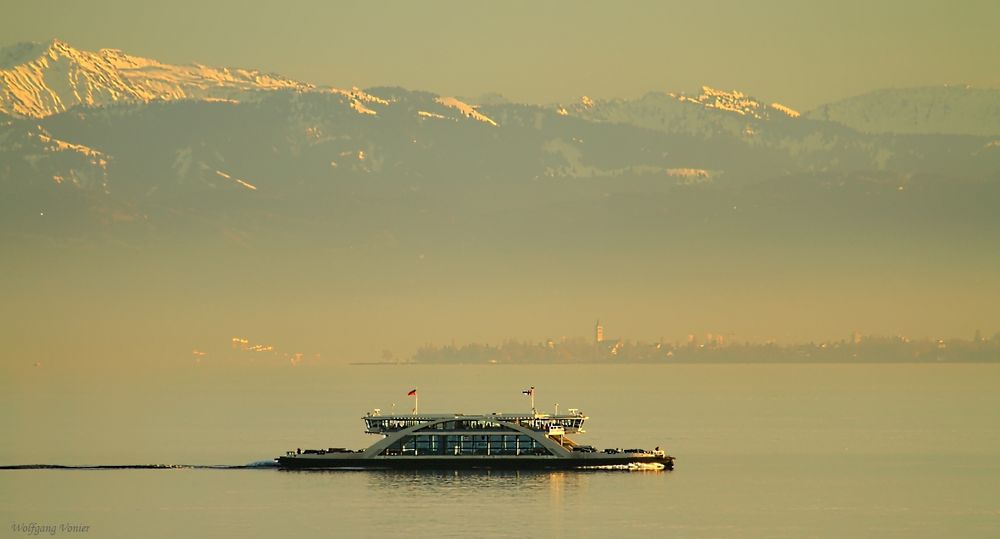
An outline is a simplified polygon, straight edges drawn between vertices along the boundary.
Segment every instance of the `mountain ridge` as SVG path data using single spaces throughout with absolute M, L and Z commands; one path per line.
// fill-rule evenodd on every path
M 350 97 L 356 108 L 362 108 L 364 104 L 384 102 L 357 89 L 324 88 L 252 69 L 209 67 L 201 64 L 179 65 L 166 64 L 156 60 L 130 55 L 118 49 L 103 48 L 96 52 L 77 49 L 57 38 L 45 43 L 23 43 L 2 49 L 0 56 L 0 111 L 14 116 L 42 118 L 63 112 L 77 105 L 99 106 L 117 102 L 147 103 L 152 101 L 189 99 L 204 100 L 237 100 L 251 98 L 255 92 L 285 90 L 338 93 Z
M 989 136 L 1000 136 L 1000 88 L 976 87 L 969 85 L 946 85 L 903 88 L 889 88 L 876 90 L 823 105 L 805 113 L 807 118 L 838 123 L 866 133 L 925 134 L 943 134 Z
M 177 65 L 129 54 L 118 49 L 103 48 L 95 52 L 78 49 L 58 38 L 41 43 L 19 43 L 0 49 L 0 113 L 23 118 L 43 118 L 67 111 L 75 106 L 101 106 L 119 102 L 146 103 L 159 100 L 253 101 L 270 92 L 331 93 L 348 97 L 350 107 L 358 114 L 373 116 L 391 100 L 357 88 L 343 89 L 318 85 L 252 69 L 228 67 L 210 67 L 197 63 Z M 863 133 L 1000 135 L 1000 89 L 957 86 L 884 89 L 846 98 L 803 113 L 773 100 L 761 100 L 737 90 L 722 90 L 703 85 L 698 93 L 652 91 L 636 99 L 592 99 L 584 95 L 577 103 L 530 105 L 594 121 L 617 122 L 661 130 L 708 133 L 715 129 L 752 134 L 759 122 L 807 119 L 839 124 Z M 514 105 L 497 94 L 487 94 L 476 104 L 445 95 L 436 96 L 450 118 L 469 119 L 488 124 L 497 122 L 481 112 L 482 107 Z M 437 118 L 441 111 L 414 111 L 426 118 Z
M 266 192 L 295 185 L 321 186 L 374 178 L 425 188 L 432 182 L 462 178 L 471 183 L 497 180 L 548 181 L 582 179 L 618 182 L 627 177 L 680 186 L 751 183 L 793 174 L 889 174 L 901 178 L 924 174 L 972 177 L 995 175 L 1000 168 L 1000 144 L 992 137 L 960 134 L 944 135 L 869 133 L 740 92 L 704 86 L 695 93 L 650 92 L 637 99 L 582 99 L 572 104 L 537 105 L 513 103 L 495 95 L 479 106 L 447 95 L 395 87 L 346 90 L 319 86 L 243 69 L 170 65 L 107 48 L 93 54 L 55 39 L 47 44 L 15 45 L 0 52 L 10 68 L 0 72 L 0 185 L 16 187 L 45 185 L 139 199 L 181 189 L 233 189 Z

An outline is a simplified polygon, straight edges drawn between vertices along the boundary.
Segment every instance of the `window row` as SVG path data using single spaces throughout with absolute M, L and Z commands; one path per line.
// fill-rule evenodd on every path
M 404 437 L 384 450 L 382 454 L 387 456 L 398 455 L 416 456 L 423 455 L 550 455 L 550 451 L 537 441 L 526 435 L 417 435 Z

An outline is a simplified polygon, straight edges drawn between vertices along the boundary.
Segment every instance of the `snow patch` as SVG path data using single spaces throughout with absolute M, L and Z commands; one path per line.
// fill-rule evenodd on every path
M 678 178 L 678 184 L 688 185 L 711 182 L 713 174 L 708 170 L 696 168 L 670 168 L 666 170 L 667 176 Z
M 710 177 L 711 175 L 708 170 L 695 168 L 671 168 L 667 170 L 667 174 L 671 176 L 678 177 Z
M 801 114 L 797 111 L 791 108 L 776 102 L 770 104 L 770 107 L 775 110 L 783 113 L 791 118 L 798 118 Z
M 233 181 L 239 185 L 249 190 L 256 191 L 257 187 L 243 180 L 244 179 L 234 178 L 230 175 L 220 170 L 216 170 L 215 173 L 219 176 Z
M 352 100 L 351 105 L 352 109 L 361 114 L 370 115 L 376 115 L 377 113 L 373 110 L 365 106 L 361 101 L 357 100 Z
M 43 130 L 34 135 L 43 143 L 46 144 L 46 150 L 52 152 L 59 152 L 68 151 L 78 153 L 89 158 L 91 164 L 98 166 L 106 171 L 109 157 L 102 152 L 86 146 L 61 140 L 53 137 Z M 61 184 L 61 181 L 56 182 Z
M 425 111 L 420 110 L 422 111 L 418 111 L 418 116 L 428 118 L 432 118 L 450 120 L 455 120 L 439 114 Z
M 444 96 L 435 98 L 436 102 L 446 107 L 452 108 L 457 110 L 467 117 L 495 126 L 497 126 L 496 122 L 488 117 L 478 112 L 475 107 L 472 106 L 453 97 L 442 97 Z
M 727 91 L 715 89 L 708 86 L 702 86 L 702 93 L 696 100 L 701 103 L 707 108 L 713 108 L 733 112 L 742 115 L 748 115 L 757 118 L 761 117 L 759 113 L 761 107 L 760 103 L 750 98 L 746 95 L 736 90 L 731 91 Z
M 225 98 L 211 97 L 207 97 L 202 99 L 203 101 L 210 102 L 225 103 L 234 104 L 238 104 L 241 102 L 236 99 Z
M 352 100 L 370 104 L 389 105 L 389 101 L 385 99 L 369 94 L 356 87 L 354 87 L 348 91 L 332 88 L 329 90 L 335 93 L 339 93 L 352 99 Z

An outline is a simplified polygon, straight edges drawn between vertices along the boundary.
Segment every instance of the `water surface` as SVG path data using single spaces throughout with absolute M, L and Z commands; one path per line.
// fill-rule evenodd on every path
M 1000 365 L 876 365 L 464 366 L 298 366 L 201 366 L 150 373 L 53 372 L 40 369 L 17 371 L 2 382 L 0 421 L 11 434 L 0 447 L 0 464 L 138 464 L 241 465 L 263 461 L 295 447 L 366 446 L 375 439 L 362 433 L 360 415 L 372 408 L 410 410 L 409 388 L 419 387 L 421 411 L 520 411 L 529 407 L 520 390 L 535 384 L 541 409 L 578 407 L 592 417 L 580 441 L 600 447 L 665 447 L 678 458 L 674 472 L 289 472 L 266 468 L 195 468 L 98 470 L 0 470 L 0 530 L 11 537 L 13 523 L 82 523 L 90 526 L 87 537 L 399 536 L 429 537 L 543 535 L 559 537 L 657 536 L 692 537 L 997 537 L 1000 529 Z

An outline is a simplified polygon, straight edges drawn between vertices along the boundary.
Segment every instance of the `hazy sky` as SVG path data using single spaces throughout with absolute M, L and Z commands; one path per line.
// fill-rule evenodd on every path
M 426 194 L 399 196 L 391 189 L 325 201 L 345 214 L 296 198 L 255 201 L 285 217 L 258 228 L 233 208 L 214 207 L 205 223 L 196 211 L 150 225 L 178 227 L 146 251 L 67 249 L 41 241 L 22 245 L 0 281 L 0 322 L 17 341 L 8 356 L 33 365 L 41 347 L 53 357 L 110 359 L 168 353 L 189 361 L 191 348 L 226 347 L 233 335 L 341 360 L 377 360 L 382 348 L 406 358 L 420 345 L 586 336 L 600 317 L 612 338 L 673 340 L 711 331 L 741 340 L 790 342 L 847 338 L 852 332 L 919 337 L 971 337 L 977 327 L 990 337 L 998 328 L 997 250 L 993 249 L 997 220 L 981 208 L 996 200 L 993 190 L 963 184 L 956 196 L 902 209 L 894 199 L 832 199 L 834 209 L 811 215 L 813 199 L 792 188 L 789 197 L 763 195 L 755 200 L 761 214 L 718 212 L 717 198 L 694 200 L 635 196 L 634 185 L 587 184 L 567 196 L 510 182 L 538 200 L 490 199 L 507 188 L 428 177 Z M 800 109 L 881 88 L 961 83 L 1000 87 L 1000 0 L 957 2 L 882 1 L 632 2 L 284 2 L 260 8 L 244 2 L 57 1 L 43 4 L 8 0 L 0 12 L 0 45 L 59 38 L 83 49 L 115 48 L 168 62 L 259 68 L 305 81 L 342 87 L 391 85 L 461 96 L 497 91 L 516 101 L 545 103 L 589 97 L 634 97 L 649 91 L 696 91 L 701 84 L 739 90 Z M 217 238 L 231 251 L 219 251 L 209 225 L 245 227 L 252 249 L 236 235 Z M 256 163 L 243 148 L 228 154 L 230 162 Z M 178 141 L 175 154 L 149 153 L 176 164 L 185 149 Z M 118 163 L 127 162 L 130 144 L 123 144 Z M 843 200 L 866 201 L 855 208 Z
M 495 91 L 520 102 L 568 101 L 583 95 L 602 97 L 634 97 L 651 90 L 694 91 L 702 84 L 737 89 L 806 110 L 822 103 L 879 88 L 956 83 L 990 86 L 1000 85 L 1000 40 L 996 35 L 1000 1 L 744 1 L 686 2 L 661 1 L 607 2 L 559 1 L 537 2 L 373 2 L 286 1 L 262 7 L 245 2 L 177 0 L 157 5 L 130 1 L 73 1 L 8 3 L 0 20 L 0 44 L 60 38 L 84 49 L 116 48 L 170 62 L 253 67 L 312 82 L 343 87 L 389 85 L 467 96 Z

